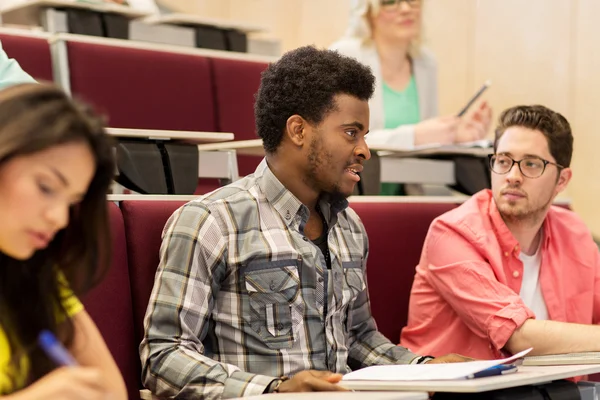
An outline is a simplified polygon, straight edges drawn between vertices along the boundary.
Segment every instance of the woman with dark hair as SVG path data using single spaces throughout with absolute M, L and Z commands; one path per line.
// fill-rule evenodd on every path
M 108 267 L 110 260 L 110 237 L 106 194 L 115 170 L 112 144 L 103 127 L 102 121 L 84 106 L 72 100 L 62 91 L 51 85 L 23 84 L 3 90 L 0 95 L 0 394 L 12 399 L 54 398 L 69 399 L 126 399 L 126 389 L 117 367 L 98 330 L 78 299 L 99 281 Z M 72 354 L 79 366 L 58 368 L 37 345 L 39 333 L 44 330 L 52 332 Z

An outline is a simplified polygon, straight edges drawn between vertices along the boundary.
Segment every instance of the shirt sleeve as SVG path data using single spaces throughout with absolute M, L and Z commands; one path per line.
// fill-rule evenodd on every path
M 35 83 L 36 81 L 20 67 L 17 61 L 10 59 L 3 49 L 0 41 L 0 90 L 13 85 L 25 83 Z
M 146 388 L 159 397 L 206 398 L 234 398 L 262 394 L 275 377 L 251 374 L 240 370 L 237 366 L 217 362 L 204 355 L 203 340 L 206 336 L 210 314 L 215 300 L 214 295 L 219 289 L 219 282 L 226 269 L 225 263 L 227 243 L 215 218 L 201 204 L 188 204 L 174 214 L 166 225 L 160 252 L 160 261 L 144 323 L 145 335 L 140 346 L 142 369 L 142 379 Z
M 480 337 L 487 338 L 497 350 L 501 350 L 512 335 L 527 319 L 534 318 L 534 314 L 524 303 L 520 296 L 506 285 L 498 281 L 492 267 L 477 248 L 474 239 L 466 237 L 466 227 L 452 227 L 438 220 L 433 223 L 424 246 L 428 281 L 436 291 L 453 309 L 470 330 Z
M 378 331 L 373 317 L 372 317 L 368 292 L 368 287 L 365 283 L 363 290 L 350 306 L 348 320 L 351 325 L 349 330 L 350 334 L 349 364 L 354 370 L 365 367 L 375 365 L 409 364 L 418 356 L 405 348 L 394 344 Z M 366 262 L 368 255 L 368 241 L 364 225 L 362 228 L 365 239 L 365 246 L 363 259 L 364 263 L 362 271 L 364 279 L 366 283 Z
M 62 305 L 67 313 L 68 317 L 72 317 L 84 309 L 84 306 L 78 298 L 73 292 L 70 287 L 63 273 L 59 271 L 57 274 L 57 278 L 59 285 L 59 294 Z

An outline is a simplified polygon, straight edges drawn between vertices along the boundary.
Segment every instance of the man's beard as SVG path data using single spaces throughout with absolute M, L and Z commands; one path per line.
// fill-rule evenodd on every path
M 498 209 L 503 219 L 507 224 L 518 225 L 534 225 L 540 222 L 540 221 L 545 215 L 546 211 L 551 204 L 553 199 L 551 195 L 544 204 L 538 207 L 514 207 L 506 202 L 499 207 Z
M 305 183 L 317 191 L 322 191 L 328 193 L 332 200 L 345 199 L 351 194 L 347 195 L 341 192 L 340 183 L 336 182 L 331 185 L 323 181 L 319 175 L 319 171 L 327 171 L 335 168 L 330 164 L 333 157 L 331 153 L 322 150 L 320 139 L 314 138 L 310 144 L 310 148 L 307 160 L 308 162 L 308 172 L 304 179 Z

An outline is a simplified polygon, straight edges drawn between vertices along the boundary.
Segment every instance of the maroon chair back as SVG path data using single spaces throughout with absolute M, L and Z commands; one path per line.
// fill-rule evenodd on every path
M 143 337 L 143 320 L 148 304 L 154 281 L 156 270 L 158 266 L 162 231 L 166 222 L 173 212 L 186 202 L 180 201 L 137 201 L 130 200 L 120 202 L 124 220 L 127 243 L 127 252 L 131 281 L 131 291 L 133 307 L 133 320 L 136 340 L 139 344 Z
M 268 65 L 267 63 L 215 58 L 211 58 L 215 92 L 215 101 L 217 113 L 217 126 L 220 132 L 233 132 L 236 140 L 249 140 L 258 138 L 255 127 L 254 108 L 255 96 L 260 85 L 261 75 Z M 240 177 L 253 173 L 263 157 L 256 156 L 238 155 L 238 166 Z
M 365 226 L 369 240 L 369 254 L 367 262 L 367 277 L 372 313 L 377 323 L 379 331 L 394 343 L 399 343 L 400 332 L 407 322 L 409 299 L 416 267 L 419 261 L 423 244 L 431 222 L 438 216 L 456 207 L 454 203 L 368 203 L 356 202 L 349 205 L 356 211 Z
M 50 47 L 47 39 L 41 37 L 23 36 L 4 33 L 0 33 L 0 39 L 3 48 L 9 57 L 15 59 L 19 64 L 23 70 L 37 80 L 53 82 L 53 71 Z
M 102 44 L 66 41 L 71 89 L 72 93 L 94 104 L 99 111 L 108 115 L 110 127 L 170 130 L 216 131 L 214 106 L 211 74 L 208 60 L 202 56 L 141 49 Z
M 128 264 L 124 224 L 121 212 L 113 202 L 109 202 L 109 210 L 113 252 L 111 267 L 103 281 L 82 299 L 85 308 L 99 329 L 121 372 L 127 386 L 129 398 L 134 399 L 139 397 L 141 369 L 137 342 L 134 335 L 133 315 L 130 288 L 130 278 Z

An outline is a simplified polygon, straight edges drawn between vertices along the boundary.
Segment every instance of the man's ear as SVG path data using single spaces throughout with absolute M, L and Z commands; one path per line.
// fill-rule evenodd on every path
M 306 134 L 307 124 L 306 120 L 298 115 L 297 114 L 290 116 L 287 120 L 286 125 L 286 129 L 284 135 L 296 146 L 302 147 L 306 140 Z
M 572 172 L 571 168 L 565 168 L 560 171 L 556 187 L 556 192 L 557 194 L 565 190 L 572 177 Z

